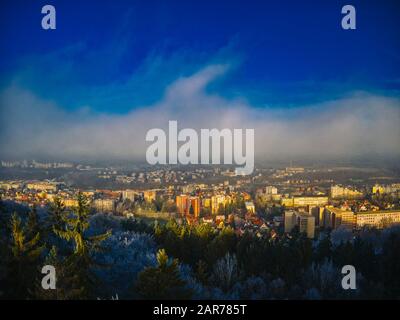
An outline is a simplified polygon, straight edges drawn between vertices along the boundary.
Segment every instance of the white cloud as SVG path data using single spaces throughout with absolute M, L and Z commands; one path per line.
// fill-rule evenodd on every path
M 92 113 L 88 107 L 72 112 L 67 112 L 52 102 L 43 100 L 27 90 L 16 86 L 8 87 L 0 96 L 1 127 L 0 132 L 0 145 L 2 157 L 37 157 L 44 158 L 48 157 L 71 160 L 92 159 L 137 159 L 144 160 L 146 147 L 145 135 L 148 130 L 156 127 L 167 128 L 169 120 L 177 120 L 179 128 L 254 128 L 256 157 L 267 159 L 294 158 L 299 157 L 332 158 L 365 155 L 381 155 L 400 156 L 400 99 L 360 93 L 344 99 L 291 109 L 283 108 L 256 108 L 246 103 L 244 99 L 227 99 L 215 94 L 207 93 L 206 86 L 217 77 L 225 73 L 227 65 L 211 65 L 189 77 L 178 79 L 167 87 L 163 98 L 156 104 L 133 110 L 126 115 L 98 114 Z

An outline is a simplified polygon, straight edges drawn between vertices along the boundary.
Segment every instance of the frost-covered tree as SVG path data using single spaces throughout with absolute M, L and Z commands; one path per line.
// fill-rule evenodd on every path
M 353 234 L 352 231 L 342 226 L 339 227 L 331 232 L 331 241 L 334 248 L 338 246 L 347 242 L 351 242 L 353 238 Z
M 209 298 L 207 288 L 199 281 L 198 280 L 193 273 L 192 268 L 189 266 L 184 264 L 180 264 L 179 269 L 182 280 L 186 283 L 185 286 L 186 289 L 191 292 L 192 296 L 191 298 L 194 299 L 204 299 Z
M 117 232 L 103 242 L 104 251 L 96 253 L 95 258 L 98 264 L 104 267 L 94 269 L 97 277 L 102 280 L 96 291 L 97 297 L 106 298 L 117 294 L 120 299 L 134 298 L 138 297 L 137 293 L 132 289 L 135 285 L 138 274 L 146 267 L 154 267 L 156 264 L 156 246 L 152 237 L 146 234 L 131 232 Z
M 50 205 L 48 212 L 48 216 L 46 226 L 49 231 L 58 230 L 60 230 L 64 228 L 65 215 L 67 214 L 65 205 L 59 197 L 55 197 L 53 201 Z
M 211 277 L 211 283 L 223 290 L 224 292 L 228 292 L 238 280 L 239 276 L 238 266 L 237 261 L 236 255 L 227 253 L 224 257 L 220 259 L 215 263 Z
M 322 298 L 326 299 L 333 298 L 337 297 L 339 291 L 342 290 L 341 285 L 341 274 L 339 269 L 335 267 L 331 260 L 326 260 L 321 264 L 317 264 L 313 263 L 303 276 L 303 286 L 316 289 L 320 294 Z
M 239 282 L 235 285 L 233 290 L 237 290 L 240 299 L 260 300 L 265 299 L 270 297 L 269 290 L 264 280 L 260 277 L 253 276 L 248 278 L 244 282 Z
M 107 233 L 110 229 L 111 230 L 115 233 L 123 230 L 121 222 L 127 219 L 120 217 L 102 213 L 97 213 L 92 216 L 90 216 L 89 223 L 90 224 L 88 229 L 87 232 L 88 235 L 95 235 Z

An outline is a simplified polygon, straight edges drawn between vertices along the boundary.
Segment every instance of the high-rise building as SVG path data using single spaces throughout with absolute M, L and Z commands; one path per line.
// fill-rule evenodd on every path
M 316 207 L 311 207 L 310 205 L 309 209 L 309 213 L 313 216 L 315 217 L 315 224 L 319 226 L 321 225 L 321 226 L 323 225 L 324 213 L 325 208 L 323 207 L 318 206 Z
M 196 217 L 199 217 L 200 213 L 201 201 L 200 197 L 196 196 L 189 196 L 184 194 L 182 195 L 178 195 L 176 198 L 176 204 L 178 213 L 182 215 L 186 215 L 193 214 L 195 218 Z
M 363 193 L 355 189 L 341 186 L 339 185 L 333 185 L 335 186 L 331 186 L 331 197 L 334 199 L 341 199 L 339 198 L 346 199 L 352 199 L 361 198 L 363 197 Z
M 363 212 L 359 212 L 355 214 L 356 226 L 357 228 L 368 227 L 374 227 L 382 229 L 383 228 L 389 227 L 393 225 L 400 225 L 400 210 L 395 211 L 377 211 Z
M 343 210 L 339 208 L 331 207 L 326 207 L 324 211 L 324 221 L 323 225 L 326 227 L 331 227 L 329 228 L 335 229 L 339 227 L 339 226 L 343 226 L 349 229 L 353 229 L 355 225 L 354 218 L 354 213 L 351 211 L 347 210 Z
M 380 194 L 386 193 L 386 188 L 383 186 L 376 184 L 372 187 L 372 193 L 375 194 L 379 193 Z
M 65 207 L 69 208 L 76 207 L 78 206 L 78 202 L 77 199 L 67 198 L 62 198 L 61 200 Z
M 318 206 L 323 206 L 327 204 L 328 204 L 328 197 L 326 196 L 299 196 L 295 197 L 287 198 L 282 198 L 281 201 L 281 205 L 285 206 L 286 207 L 297 207 Z
M 306 206 L 322 206 L 328 204 L 328 197 L 324 196 L 308 196 L 310 197 L 305 196 L 303 197 L 294 197 L 293 200 L 293 204 L 295 207 Z
M 356 226 L 356 215 L 351 211 L 343 211 L 341 215 L 341 226 L 350 230 L 353 230 Z
M 188 209 L 186 214 L 193 213 L 194 217 L 199 217 L 200 213 L 200 198 L 198 197 L 190 197 L 188 200 Z
M 299 218 L 299 231 L 302 233 L 306 233 L 307 237 L 308 238 L 313 239 L 315 235 L 315 217 L 310 215 L 300 215 Z
M 218 214 L 218 209 L 219 211 L 220 206 L 224 206 L 225 204 L 225 196 L 223 195 L 213 195 L 211 199 L 211 208 L 212 214 Z
M 123 190 L 122 193 L 122 198 L 123 200 L 128 199 L 132 201 L 135 201 L 136 197 L 138 197 L 138 193 L 139 194 L 136 190 L 132 190 L 126 189 L 128 190 Z
M 107 212 L 111 213 L 114 212 L 115 208 L 115 201 L 112 199 L 94 199 L 92 205 L 98 212 Z
M 26 184 L 27 189 L 29 189 L 39 191 L 47 191 L 56 192 L 57 190 L 57 185 L 53 183 L 49 182 L 43 182 L 39 181 L 37 182 L 31 182 Z
M 295 210 L 289 210 L 284 212 L 284 230 L 288 233 L 292 231 L 295 226 L 299 225 L 299 231 L 306 233 L 307 237 L 311 239 L 315 237 L 315 217 L 307 213 L 294 211 Z
M 292 173 L 293 174 L 298 173 L 302 173 L 306 170 L 304 168 L 300 167 L 294 167 L 290 166 L 292 167 L 288 167 L 284 170 L 288 173 Z
M 377 184 L 375 184 L 372 188 L 372 193 L 375 194 L 382 194 L 399 193 L 400 191 L 400 184 L 398 183 L 394 184 L 388 185 L 385 186 Z
M 384 228 L 389 227 L 393 225 L 400 224 L 400 211 L 380 211 L 358 212 L 347 211 L 341 210 L 337 208 L 327 208 L 325 212 L 326 216 L 327 226 L 334 228 L 343 227 L 353 231 L 354 227 L 359 229 L 365 227 Z
M 189 199 L 188 195 L 178 195 L 176 198 L 176 204 L 178 213 L 182 215 L 185 215 L 188 209 L 188 199 Z
M 253 214 L 255 213 L 255 206 L 253 202 L 251 201 L 246 201 L 245 203 L 246 209 L 248 213 Z
M 278 192 L 277 188 L 273 186 L 267 186 L 265 189 L 265 193 L 268 195 L 276 195 Z
M 143 194 L 144 196 L 144 200 L 147 202 L 151 202 L 156 199 L 156 191 L 154 190 L 146 190 L 146 192 L 145 190 Z
M 287 233 L 292 231 L 292 230 L 296 225 L 296 212 L 291 210 L 289 211 L 285 211 L 284 214 L 284 229 Z
M 283 197 L 285 198 L 281 198 L 281 205 L 285 207 L 291 207 L 295 206 L 293 204 L 293 199 L 292 197 L 288 198 L 289 197 Z

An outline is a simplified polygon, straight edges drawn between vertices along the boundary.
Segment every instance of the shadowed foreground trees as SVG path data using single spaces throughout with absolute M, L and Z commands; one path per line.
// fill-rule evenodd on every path
M 9 297 L 13 299 L 17 299 L 25 296 L 29 296 L 34 286 L 34 282 L 31 280 L 35 278 L 39 257 L 43 250 L 43 246 L 40 245 L 41 236 L 39 232 L 36 232 L 38 228 L 37 221 L 32 218 L 35 212 L 31 212 L 27 223 L 23 224 L 20 218 L 14 213 L 11 219 L 12 233 L 10 243 L 10 250 L 5 258 L 6 260 L 6 265 L 7 275 L 5 279 L 5 288 L 9 293 Z
M 385 230 L 361 230 L 350 235 L 342 230 L 321 232 L 321 238 L 312 241 L 299 232 L 288 235 L 279 234 L 273 238 L 268 231 L 260 235 L 250 231 L 239 235 L 228 225 L 219 229 L 206 224 L 200 225 L 179 224 L 173 220 L 164 225 L 158 223 L 152 228 L 138 220 L 89 212 L 88 200 L 80 193 L 77 208 L 65 208 L 60 201 L 56 201 L 48 212 L 40 208 L 29 211 L 10 210 L 0 206 L 0 219 L 6 223 L 0 226 L 0 299 L 109 299 L 116 296 L 120 299 L 142 298 L 147 299 L 236 299 L 240 298 L 261 299 L 366 299 L 399 298 L 400 260 L 400 228 L 393 227 Z M 344 264 L 353 264 L 357 272 L 357 290 L 346 290 L 341 289 L 341 269 Z M 41 268 L 45 265 L 55 266 L 57 281 L 56 290 L 44 290 L 41 286 Z
M 71 211 L 67 211 L 61 201 L 55 201 L 44 223 L 45 228 L 40 228 L 38 215 L 35 207 L 30 211 L 25 223 L 15 212 L 10 221 L 11 226 L 10 235 L 2 238 L 6 247 L 3 261 L 6 275 L 4 279 L 4 294 L 7 298 L 22 299 L 36 298 L 45 299 L 82 299 L 91 297 L 96 280 L 91 269 L 96 265 L 92 254 L 101 248 L 101 242 L 107 238 L 111 233 L 107 232 L 103 234 L 92 236 L 87 236 L 86 232 L 89 226 L 90 212 L 88 201 L 84 195 L 78 194 L 78 206 Z M 57 279 L 57 290 L 45 290 L 40 287 L 41 271 L 42 267 L 47 264 L 53 265 L 56 269 Z M 59 238 L 56 244 L 60 246 L 60 250 L 53 244 L 51 234 Z M 51 248 L 46 250 L 46 246 Z
M 177 259 L 170 260 L 164 249 L 160 249 L 157 254 L 157 267 L 150 267 L 146 268 L 139 274 L 136 289 L 142 299 L 191 299 L 191 292 L 185 286 L 185 281 L 182 280 L 179 271 L 179 263 Z

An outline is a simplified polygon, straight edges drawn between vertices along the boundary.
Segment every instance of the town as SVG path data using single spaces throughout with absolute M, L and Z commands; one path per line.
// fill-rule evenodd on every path
M 210 167 L 192 168 L 172 167 L 168 169 L 140 169 L 132 170 L 108 167 L 99 168 L 67 163 L 11 162 L 1 161 L 2 170 L 26 170 L 42 172 L 63 170 L 59 178 L 35 179 L 5 179 L 0 182 L 1 200 L 39 209 L 48 207 L 57 196 L 68 209 L 77 206 L 76 196 L 81 191 L 90 201 L 93 212 L 107 214 L 146 221 L 165 222 L 173 218 L 179 224 L 195 225 L 200 224 L 208 224 L 218 229 L 230 225 L 238 236 L 250 231 L 259 237 L 265 235 L 275 237 L 297 231 L 314 240 L 322 230 L 345 229 L 355 231 L 365 228 L 375 228 L 382 229 L 400 223 L 400 183 L 396 178 L 390 183 L 382 183 L 387 177 L 378 176 L 379 172 L 374 173 L 372 169 L 314 167 L 292 167 L 258 169 L 250 176 L 236 175 L 233 169 L 221 167 Z M 76 181 L 88 180 L 85 185 Z M 374 180 L 370 173 L 378 174 Z M 353 179 L 354 174 L 361 178 Z M 75 181 L 69 176 L 74 176 Z

